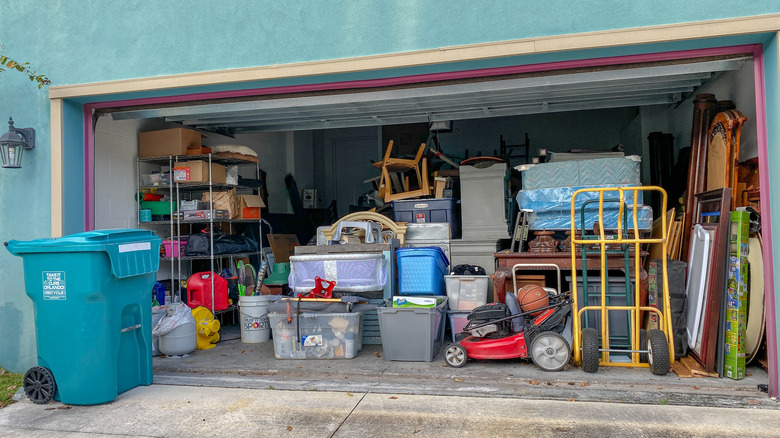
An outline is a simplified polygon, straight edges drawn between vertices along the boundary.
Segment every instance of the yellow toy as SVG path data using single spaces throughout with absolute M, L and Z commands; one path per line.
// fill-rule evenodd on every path
M 202 306 L 200 306 L 192 310 L 192 314 L 196 322 L 197 334 L 197 344 L 196 349 L 203 350 L 213 348 L 220 338 L 219 333 L 218 332 L 221 326 L 218 320 L 214 319 L 213 315 L 209 309 Z

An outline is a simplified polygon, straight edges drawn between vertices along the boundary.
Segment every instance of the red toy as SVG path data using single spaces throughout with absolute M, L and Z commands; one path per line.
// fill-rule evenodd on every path
M 316 276 L 315 279 L 315 286 L 310 292 L 306 293 L 301 293 L 297 294 L 297 298 L 324 298 L 328 299 L 332 298 L 332 292 L 336 284 L 336 281 L 328 281 Z M 327 287 L 323 287 L 323 284 L 327 284 Z

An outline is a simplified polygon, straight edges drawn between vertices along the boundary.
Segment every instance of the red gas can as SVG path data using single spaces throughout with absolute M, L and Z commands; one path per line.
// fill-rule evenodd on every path
M 192 275 L 187 281 L 187 305 L 193 309 L 199 306 L 205 307 L 211 310 L 211 302 L 212 298 L 211 289 L 212 276 L 214 281 L 214 311 L 223 310 L 229 308 L 228 293 L 228 281 L 216 273 L 210 272 L 200 272 Z

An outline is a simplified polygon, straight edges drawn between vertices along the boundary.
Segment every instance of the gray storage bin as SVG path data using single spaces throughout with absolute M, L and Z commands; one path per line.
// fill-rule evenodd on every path
M 434 308 L 415 308 L 381 307 L 377 309 L 385 361 L 419 361 L 431 362 L 440 350 L 444 340 L 447 302 L 445 297 L 441 304 Z
M 422 199 L 400 200 L 392 201 L 393 221 L 397 222 L 418 223 L 448 223 L 452 236 L 456 238 L 460 236 L 461 229 L 460 222 L 460 215 L 456 212 L 456 207 L 459 201 L 454 198 L 430 198 L 426 199 Z

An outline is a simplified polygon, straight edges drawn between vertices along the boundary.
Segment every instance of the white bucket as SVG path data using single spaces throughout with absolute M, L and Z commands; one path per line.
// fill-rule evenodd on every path
M 197 343 L 197 330 L 194 320 L 183 323 L 164 335 L 159 336 L 159 349 L 162 354 L 172 356 L 179 356 L 191 353 L 196 349 Z
M 268 304 L 270 301 L 269 295 L 257 295 L 253 296 L 240 296 L 239 301 L 241 332 L 241 341 L 244 343 L 258 343 L 268 341 L 271 335 L 270 323 L 268 317 Z

